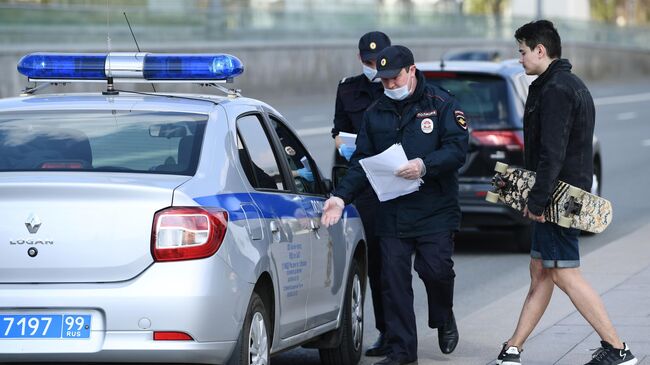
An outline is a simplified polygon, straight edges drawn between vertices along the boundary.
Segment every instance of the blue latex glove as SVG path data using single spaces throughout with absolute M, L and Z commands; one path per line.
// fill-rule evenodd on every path
M 307 168 L 301 168 L 296 171 L 300 177 L 310 182 L 314 182 L 314 179 L 313 174 L 311 170 Z
M 345 144 L 341 144 L 338 150 L 340 155 L 344 157 L 349 162 L 352 156 L 352 155 L 356 149 L 356 146 L 349 146 Z

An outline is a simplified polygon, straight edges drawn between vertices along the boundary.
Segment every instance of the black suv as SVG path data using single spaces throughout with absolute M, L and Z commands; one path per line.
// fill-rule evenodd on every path
M 510 230 L 514 233 L 517 246 L 521 251 L 530 251 L 529 221 L 523 218 L 521 213 L 503 205 L 492 204 L 485 201 L 486 192 L 491 189 L 491 180 L 496 162 L 502 162 L 515 166 L 523 166 L 524 161 L 523 148 L 523 112 L 529 84 L 534 78 L 525 74 L 522 66 L 515 59 L 501 62 L 465 61 L 450 61 L 417 64 L 417 68 L 423 72 L 428 81 L 452 92 L 461 105 L 470 125 L 470 144 L 466 162 L 460 170 L 460 201 L 463 217 L 461 226 L 463 231 L 480 230 Z M 594 137 L 594 182 L 591 192 L 600 195 L 602 183 L 600 149 L 598 142 Z

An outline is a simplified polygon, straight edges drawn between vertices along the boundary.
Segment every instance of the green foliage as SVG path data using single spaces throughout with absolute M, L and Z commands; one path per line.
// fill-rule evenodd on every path
M 465 0 L 464 4 L 464 8 L 465 12 L 469 14 L 488 15 L 501 15 L 504 11 L 510 4 L 510 0 Z

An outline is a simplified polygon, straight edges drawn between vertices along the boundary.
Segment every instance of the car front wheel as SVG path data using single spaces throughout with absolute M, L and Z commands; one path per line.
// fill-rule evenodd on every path
M 356 365 L 359 361 L 361 357 L 363 338 L 363 312 L 364 294 L 362 280 L 361 271 L 356 261 L 353 261 L 350 272 L 350 276 L 348 280 L 341 324 L 339 329 L 341 337 L 340 343 L 337 347 L 320 349 L 319 352 L 322 364 L 329 365 Z

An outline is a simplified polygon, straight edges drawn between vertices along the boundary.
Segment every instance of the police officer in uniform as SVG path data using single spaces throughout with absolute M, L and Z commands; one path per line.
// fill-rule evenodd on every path
M 326 226 L 336 224 L 340 218 L 345 204 L 350 204 L 368 185 L 368 180 L 358 160 L 378 154 L 397 143 L 402 145 L 408 161 L 395 172 L 397 176 L 407 179 L 421 179 L 420 190 L 379 203 L 375 232 L 380 238 L 382 270 L 382 295 L 389 351 L 386 358 L 374 365 L 397 365 L 414 363 L 417 359 L 417 339 L 411 275 L 412 256 L 415 252 L 414 268 L 424 283 L 428 299 L 428 326 L 438 329 L 439 345 L 443 353 L 451 353 L 456 347 L 459 337 L 452 309 L 454 281 L 455 276 L 452 259 L 454 234 L 460 227 L 460 210 L 458 199 L 458 169 L 464 164 L 468 143 L 467 124 L 464 113 L 454 98 L 441 88 L 427 84 L 423 74 L 416 69 L 411 51 L 404 46 L 390 46 L 377 55 L 377 77 L 381 78 L 385 94 L 366 110 L 356 142 L 356 149 L 351 158 L 351 167 L 323 208 L 322 223 Z
M 378 53 L 391 44 L 388 35 L 378 31 L 373 31 L 362 36 L 359 41 L 359 58 L 362 64 L 363 74 L 342 79 L 338 87 L 336 99 L 336 105 L 332 135 L 335 140 L 337 150 L 336 165 L 347 165 L 355 148 L 355 145 L 346 145 L 339 136 L 339 132 L 358 133 L 361 126 L 363 114 L 370 104 L 383 95 L 383 87 L 379 79 L 375 79 L 376 69 L 376 58 Z M 381 260 L 378 237 L 374 234 L 375 226 L 375 217 L 379 202 L 372 188 L 368 187 L 355 199 L 355 205 L 359 212 L 365 229 L 368 249 L 368 275 L 372 298 L 375 317 L 375 325 L 379 333 L 378 340 L 365 352 L 366 356 L 385 356 L 387 349 L 385 338 L 385 326 L 381 296 Z

